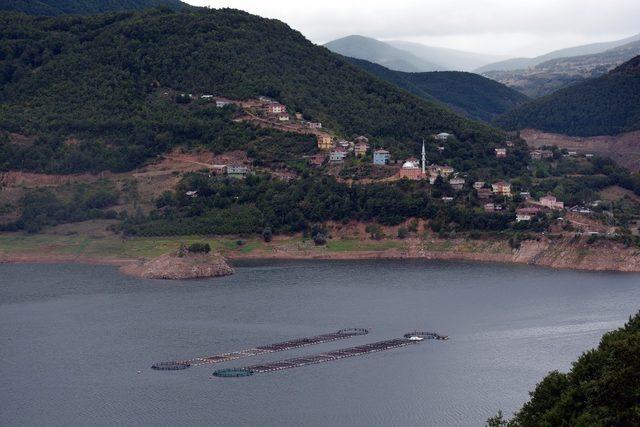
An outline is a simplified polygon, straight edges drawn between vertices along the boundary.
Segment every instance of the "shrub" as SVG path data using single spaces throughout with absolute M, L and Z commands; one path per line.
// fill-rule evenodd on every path
M 201 253 L 208 254 L 211 250 L 211 246 L 207 243 L 193 243 L 188 247 L 188 251 L 191 253 Z
M 327 240 L 326 235 L 322 233 L 319 233 L 314 236 L 313 237 L 314 244 L 317 246 L 321 246 L 326 244 Z
M 379 225 L 375 224 L 371 224 L 366 227 L 365 231 L 370 234 L 371 239 L 378 240 L 382 239 L 384 236 L 383 230 L 382 229 Z
M 397 237 L 400 239 L 405 239 L 408 235 L 408 231 L 406 228 L 402 227 L 399 227 L 397 233 Z
M 481 238 L 481 236 L 482 236 L 480 232 L 476 230 L 474 230 L 469 233 L 469 238 L 473 240 L 477 240 Z
M 186 255 L 187 251 L 186 245 L 183 243 L 180 244 L 177 254 L 180 258 L 184 257 Z
M 265 242 L 271 242 L 273 237 L 273 233 L 270 227 L 265 227 L 262 232 L 262 237 Z
M 191 97 L 187 94 L 178 94 L 177 96 L 176 94 L 175 101 L 179 104 L 189 104 L 191 101 Z

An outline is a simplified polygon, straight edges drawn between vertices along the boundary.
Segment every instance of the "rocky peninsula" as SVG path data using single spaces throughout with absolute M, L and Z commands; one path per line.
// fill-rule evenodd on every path
M 149 260 L 143 260 L 124 265 L 119 269 L 122 273 L 142 278 L 155 279 L 170 279 L 175 280 L 214 277 L 226 276 L 234 273 L 234 269 L 230 266 L 222 256 L 209 254 L 190 254 L 179 256 L 176 254 L 166 254 L 157 258 Z

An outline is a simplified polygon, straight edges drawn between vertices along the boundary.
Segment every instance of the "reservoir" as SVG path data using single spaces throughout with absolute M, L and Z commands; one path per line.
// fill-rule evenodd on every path
M 423 425 L 478 426 L 500 409 L 509 416 L 527 400 L 528 394 L 550 369 L 566 371 L 582 352 L 597 345 L 603 333 L 618 328 L 640 308 L 640 274 L 632 274 L 554 270 L 528 266 L 450 262 L 376 261 L 263 261 L 238 263 L 234 276 L 204 280 L 174 281 L 143 280 L 122 275 L 114 267 L 64 264 L 50 265 L 0 264 L 0 425 L 236 425 L 259 426 L 340 425 L 350 426 Z M 213 378 L 212 371 L 282 360 L 397 338 L 412 330 L 435 331 L 449 337 L 447 341 L 432 340 L 370 354 L 240 378 Z M 194 366 L 182 371 L 156 371 L 149 368 L 157 361 L 187 359 L 334 332 L 346 328 L 367 328 L 369 334 L 213 365 Z

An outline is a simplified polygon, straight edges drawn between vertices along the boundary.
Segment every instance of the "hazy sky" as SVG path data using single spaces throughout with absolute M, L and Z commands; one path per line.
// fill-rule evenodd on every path
M 237 8 L 265 17 L 280 19 L 301 32 L 310 40 L 320 44 L 346 35 L 359 34 L 385 40 L 408 40 L 432 45 L 486 53 L 514 56 L 533 56 L 560 48 L 593 42 L 613 40 L 640 33 L 640 0 L 398 0 L 392 1 L 360 0 L 186 0 L 190 5 Z

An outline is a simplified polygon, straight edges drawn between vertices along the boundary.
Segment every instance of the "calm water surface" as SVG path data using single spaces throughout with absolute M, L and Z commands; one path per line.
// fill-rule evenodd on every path
M 620 326 L 640 307 L 640 275 L 559 271 L 526 266 L 406 261 L 366 261 L 358 262 L 277 262 L 242 264 L 234 276 L 220 279 L 175 282 L 142 280 L 122 276 L 112 267 L 72 265 L 0 265 L 0 425 L 287 425 L 434 425 L 479 426 L 499 409 L 512 414 L 526 399 L 529 391 L 551 369 L 567 370 L 581 352 L 596 345 L 602 333 Z M 451 337 L 447 342 L 429 342 L 375 354 L 240 379 L 210 378 L 213 369 L 281 359 L 395 337 L 415 329 L 435 330 Z M 179 372 L 158 372 L 148 369 L 153 362 L 231 351 L 291 338 L 330 332 L 347 327 L 367 327 L 370 335 L 225 364 L 193 368 Z

